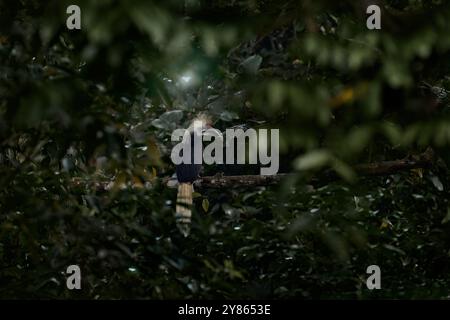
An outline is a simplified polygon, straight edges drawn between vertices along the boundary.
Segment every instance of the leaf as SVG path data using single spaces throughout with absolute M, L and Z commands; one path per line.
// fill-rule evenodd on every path
M 444 217 L 441 223 L 444 224 L 450 221 L 450 207 L 448 207 L 446 216 Z
M 157 144 L 154 138 L 153 137 L 148 141 L 147 146 L 147 152 L 149 160 L 149 164 L 160 167 L 161 165 L 162 167 L 163 162 L 161 158 L 161 153 Z M 156 169 L 154 168 L 152 169 L 155 171 L 154 176 L 156 176 Z
M 143 188 L 144 186 L 141 180 L 138 176 L 134 176 L 132 177 L 133 187 L 138 188 Z
M 203 199 L 202 203 L 202 207 L 205 212 L 208 212 L 209 206 L 209 202 L 207 198 L 206 198 L 204 199 Z
M 344 179 L 351 182 L 355 180 L 356 179 L 356 175 L 354 171 L 350 166 L 343 162 L 337 159 L 333 159 L 333 169 Z
M 422 179 L 423 177 L 423 169 L 421 168 L 417 168 L 415 169 L 411 169 L 412 172 L 416 174 L 417 174 L 418 177 Z
M 384 218 L 383 217 L 382 222 L 380 226 L 380 229 L 387 229 L 385 228 L 391 229 L 393 228 L 393 224 L 386 218 Z
M 237 114 L 233 112 L 227 111 L 222 111 L 220 114 L 220 119 L 228 122 L 239 118 Z
M 153 126 L 159 129 L 173 129 L 179 121 L 183 118 L 183 111 L 179 110 L 173 110 L 163 113 L 159 118 L 154 120 L 151 122 Z
M 231 279 L 237 278 L 241 279 L 245 279 L 244 278 L 241 272 L 235 269 L 233 262 L 230 260 L 225 260 L 224 263 L 224 271 L 229 275 Z
M 437 176 L 433 176 L 431 177 L 430 178 L 430 179 L 438 191 L 443 191 L 444 189 L 443 185 L 439 178 Z
M 165 122 L 170 123 L 176 123 L 180 121 L 183 117 L 183 112 L 180 110 L 174 110 L 166 112 L 159 117 L 159 119 Z
M 394 246 L 387 244 L 385 244 L 384 247 L 389 250 L 396 252 L 402 255 L 406 255 L 406 253 L 402 250 Z
M 159 129 L 166 129 L 167 125 L 167 123 L 159 119 L 156 119 L 152 121 L 151 124 L 155 127 Z
M 354 100 L 355 96 L 355 92 L 353 88 L 347 88 L 343 90 L 338 94 L 338 95 L 333 98 L 332 99 L 330 103 L 333 108 L 336 108 L 340 106 L 350 102 Z
M 321 167 L 325 165 L 329 162 L 331 157 L 329 152 L 325 150 L 316 150 L 299 157 L 294 161 L 294 167 L 298 170 L 308 170 Z
M 256 74 L 258 71 L 263 59 L 261 56 L 257 55 L 252 55 L 246 59 L 241 63 L 241 67 L 243 68 L 246 73 L 251 74 Z

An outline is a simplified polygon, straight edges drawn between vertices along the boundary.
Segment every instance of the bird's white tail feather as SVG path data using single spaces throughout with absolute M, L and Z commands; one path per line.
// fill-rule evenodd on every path
M 191 209 L 193 202 L 193 185 L 190 183 L 180 183 L 178 187 L 177 201 L 176 206 L 176 218 L 178 227 L 184 236 L 188 236 L 190 231 L 190 226 L 192 213 Z

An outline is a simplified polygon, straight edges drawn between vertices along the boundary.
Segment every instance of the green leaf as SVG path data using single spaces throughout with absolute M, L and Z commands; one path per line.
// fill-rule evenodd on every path
M 354 171 L 350 166 L 343 162 L 337 159 L 334 159 L 333 162 L 332 166 L 335 171 L 344 179 L 350 182 L 354 181 L 356 178 L 356 174 Z
M 437 190 L 442 191 L 444 190 L 443 184 L 442 183 L 438 177 L 437 176 L 434 176 L 430 177 L 430 179 L 435 187 L 436 187 Z
M 246 73 L 251 74 L 256 74 L 258 71 L 263 59 L 260 55 L 252 55 L 246 59 L 241 63 L 241 67 L 243 68 Z
M 443 224 L 445 224 L 450 221 L 450 207 L 448 207 L 446 216 L 443 218 L 442 223 Z
M 318 168 L 328 164 L 331 159 L 331 154 L 326 150 L 315 150 L 299 157 L 294 161 L 294 167 L 298 170 L 308 170 Z
M 202 207 L 205 212 L 208 212 L 209 206 L 209 202 L 207 198 L 204 198 L 202 202 Z
M 174 110 L 166 112 L 159 117 L 159 119 L 165 122 L 170 123 L 178 123 L 183 117 L 183 111 L 179 110 Z

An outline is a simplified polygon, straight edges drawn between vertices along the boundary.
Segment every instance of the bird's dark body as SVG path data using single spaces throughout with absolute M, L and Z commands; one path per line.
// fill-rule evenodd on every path
M 190 141 L 191 147 L 191 159 L 190 164 L 185 164 L 183 163 L 176 166 L 176 173 L 178 182 L 183 183 L 191 183 L 198 179 L 202 166 L 201 164 L 194 164 L 194 132 L 192 132 Z
M 202 166 L 199 164 L 181 164 L 176 166 L 176 170 L 177 180 L 181 183 L 191 183 L 198 179 L 200 172 Z

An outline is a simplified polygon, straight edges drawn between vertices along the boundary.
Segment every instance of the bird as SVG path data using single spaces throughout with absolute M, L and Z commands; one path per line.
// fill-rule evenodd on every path
M 176 165 L 176 175 L 178 182 L 178 188 L 176 206 L 176 212 L 175 216 L 179 230 L 186 237 L 189 235 L 192 216 L 193 194 L 194 190 L 193 183 L 200 177 L 200 173 L 203 165 L 194 163 L 194 139 L 202 138 L 202 136 L 206 130 L 213 129 L 211 118 L 205 114 L 199 114 L 191 123 L 188 130 L 191 139 L 187 139 L 182 143 L 190 144 L 191 156 L 190 163 L 183 163 Z
M 175 215 L 178 228 L 182 234 L 186 237 L 190 234 L 190 228 L 192 217 L 192 213 L 194 186 L 194 182 L 199 179 L 203 168 L 202 164 L 194 163 L 194 143 L 195 139 L 199 140 L 206 136 L 214 136 L 214 140 L 218 138 L 223 147 L 223 155 L 226 155 L 228 146 L 221 131 L 213 127 L 211 117 L 204 113 L 200 113 L 192 121 L 187 130 L 188 134 L 183 139 L 182 144 L 184 145 L 182 150 L 191 149 L 190 163 L 183 163 L 177 164 L 175 172 L 178 184 L 178 188 Z M 227 175 L 258 174 L 260 166 L 251 164 L 238 164 L 237 159 L 238 153 L 236 149 L 236 143 L 234 143 L 234 159 L 233 163 L 229 164 L 223 161 L 214 166 L 209 166 L 207 172 L 219 175 Z M 239 124 L 228 129 L 246 131 L 250 127 L 245 124 Z

